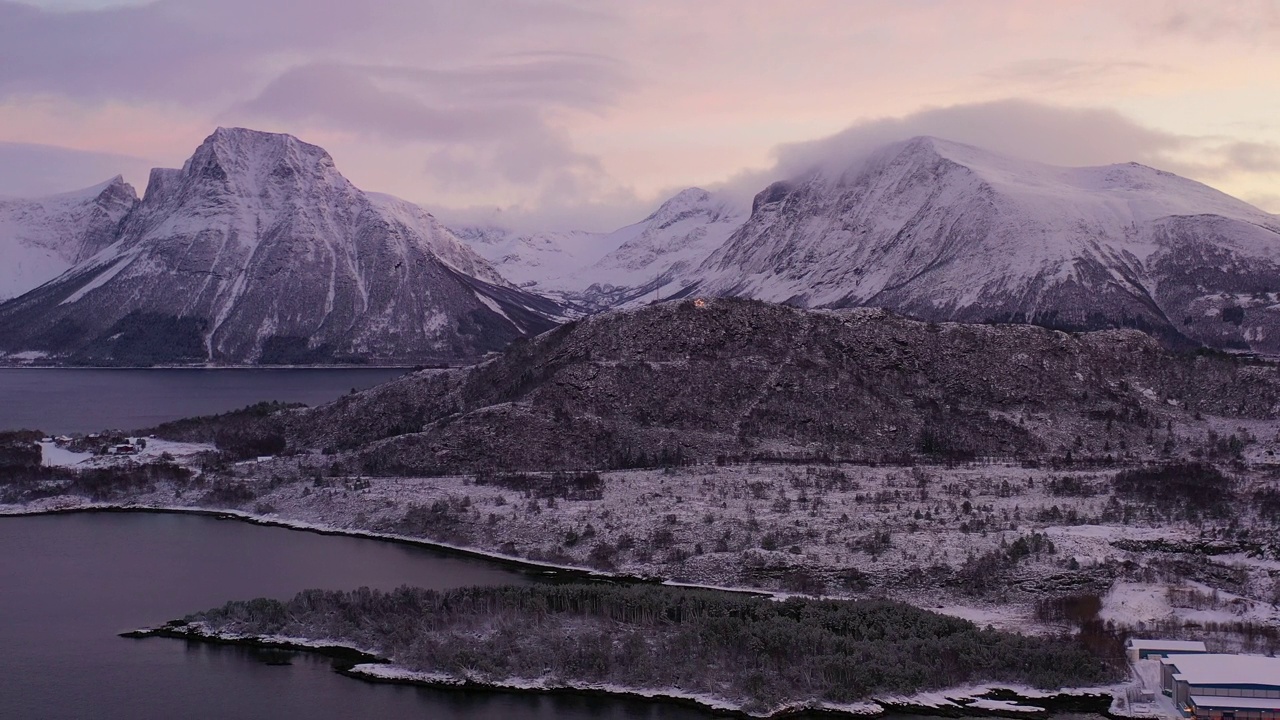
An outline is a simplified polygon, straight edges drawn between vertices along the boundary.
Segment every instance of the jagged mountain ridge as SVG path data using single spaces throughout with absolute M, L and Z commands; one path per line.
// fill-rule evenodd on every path
M 0 199 L 0 290 L 0 301 L 23 294 L 65 271 L 113 242 L 122 220 L 138 201 L 135 190 L 117 175 L 107 182 L 82 190 L 41 198 Z
M 930 320 L 1027 322 L 1075 330 L 1125 326 L 1146 329 L 1174 346 L 1204 345 L 1280 353 L 1280 266 L 1280 219 L 1194 181 L 1137 164 L 1084 168 L 1063 168 L 1007 158 L 966 145 L 923 137 L 888 146 L 847 166 L 821 169 L 771 186 L 756 196 L 750 218 L 695 271 L 681 279 L 687 293 L 749 297 L 810 307 L 879 306 Z
M 1061 168 L 1018 160 L 935 138 L 916 138 L 773 185 L 757 195 L 749 214 L 718 195 L 695 188 L 682 191 L 640 222 L 605 235 L 586 233 L 517 234 L 492 228 L 465 228 L 461 234 L 526 288 L 584 312 L 641 305 L 662 297 L 741 296 L 812 307 L 882 306 L 923 319 L 1031 323 L 1071 330 L 1136 326 L 1179 348 L 1197 345 L 1279 353 L 1280 219 L 1198 183 L 1136 164 L 1088 168 Z M 0 310 L 0 351 L 82 352 L 122 320 L 105 311 L 117 304 L 145 314 L 172 310 L 202 324 L 203 359 L 237 362 L 307 356 L 434 359 L 475 356 L 524 332 L 548 327 L 566 308 L 514 287 L 418 205 L 353 189 L 332 167 L 306 171 L 312 191 L 281 195 L 297 163 L 283 162 L 280 176 L 268 171 L 275 149 L 245 146 L 228 161 L 238 188 L 224 192 L 206 177 L 204 189 L 221 199 L 205 208 L 174 198 L 191 217 L 149 221 L 167 188 L 188 182 L 201 152 L 183 170 L 155 171 L 149 198 L 121 225 L 131 242 L 97 257 L 77 249 L 78 266 L 50 286 Z M 416 241 L 388 240 L 399 249 L 349 251 L 325 241 L 319 255 L 257 252 L 261 229 L 320 237 L 414 236 Z M 424 327 L 399 319 L 390 297 L 406 292 L 406 305 L 421 306 L 423 284 L 464 288 L 449 296 L 484 319 L 439 320 L 429 309 L 416 310 Z M 369 281 L 379 255 L 397 259 L 422 251 L 440 261 L 434 276 Z M 146 283 L 108 296 L 102 291 L 161 271 L 217 277 L 214 284 L 166 280 L 178 300 L 166 301 Z M 326 277 L 329 291 L 310 294 L 292 310 L 269 298 Z M 165 235 L 200 237 L 198 252 L 179 256 Z M 223 223 L 221 250 L 195 227 L 203 222 Z M 276 284 L 248 281 L 250 260 Z M 130 208 L 131 190 L 106 193 Z M 323 320 L 295 308 L 322 308 Z M 281 270 L 297 256 L 303 269 Z M 257 296 L 245 287 L 275 287 Z
M 418 205 L 360 191 L 341 175 L 326 151 L 287 135 L 219 128 L 202 144 L 182 169 L 154 169 L 145 196 L 123 221 L 116 241 L 58 278 L 0 307 L 0 350 L 37 351 L 92 362 L 121 361 L 131 346 L 170 343 L 182 351 L 172 360 L 230 363 L 300 363 L 347 359 L 378 362 L 415 362 L 466 359 L 501 347 L 517 336 L 553 327 L 556 304 L 516 289 Z
M 1249 364 L 1221 355 L 1188 356 L 1164 350 L 1152 337 L 1129 329 L 1074 335 L 1027 325 L 927 324 L 871 309 L 816 311 L 736 299 L 674 301 L 581 319 L 539 336 L 516 342 L 496 359 L 463 370 L 420 372 L 314 409 L 277 413 L 248 433 L 283 436 L 295 451 L 322 449 L 342 459 L 350 472 L 418 474 L 615 467 L 677 459 L 711 462 L 717 458 L 776 454 L 875 461 L 913 457 L 941 459 L 993 455 L 1031 460 L 1065 456 L 1139 460 L 1164 456 L 1166 434 L 1203 435 L 1215 416 L 1275 421 L 1280 414 L 1280 375 L 1274 365 Z

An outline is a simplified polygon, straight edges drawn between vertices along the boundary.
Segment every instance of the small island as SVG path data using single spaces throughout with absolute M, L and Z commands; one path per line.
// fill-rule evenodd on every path
M 437 591 L 405 587 L 390 592 L 306 590 L 287 602 L 265 599 L 233 602 L 133 636 L 160 636 L 293 649 L 318 649 L 348 659 L 343 671 L 369 680 L 543 691 L 594 691 L 682 700 L 737 714 L 770 717 L 809 708 L 863 715 L 923 705 L 922 693 L 964 687 L 965 693 L 943 693 L 953 711 L 1044 713 L 1044 707 L 1017 706 L 1012 693 L 992 693 L 991 688 L 1037 688 L 1052 695 L 1062 688 L 1098 688 L 1122 680 L 1122 667 L 1100 659 L 1075 638 L 1035 637 L 981 628 L 968 621 L 885 600 L 776 599 L 744 594 L 640 584 L 577 583 L 469 588 Z M 1111 697 L 1099 696 L 1094 710 L 1105 710 Z

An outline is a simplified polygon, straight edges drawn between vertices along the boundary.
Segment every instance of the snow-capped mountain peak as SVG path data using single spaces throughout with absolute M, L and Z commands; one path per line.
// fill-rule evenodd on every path
M 1081 202 L 1095 204 L 1098 214 L 1120 214 L 1123 220 L 1147 221 L 1162 217 L 1184 213 L 1193 208 L 1198 213 L 1211 213 L 1252 221 L 1269 222 L 1273 217 L 1246 203 L 1196 181 L 1134 162 L 1089 167 L 1060 167 L 1007 156 L 973 146 L 922 135 L 905 142 L 899 154 L 899 162 L 920 164 L 947 161 L 967 170 L 991 188 L 1028 199 L 1039 196 L 1048 198 L 1050 204 L 1065 202 Z M 1104 204 L 1111 209 L 1102 210 Z
M 345 358 L 412 362 L 470 357 L 502 346 L 513 337 L 551 327 L 557 306 L 509 286 L 496 271 L 420 207 L 398 199 L 361 192 L 339 173 L 327 151 L 287 135 L 220 128 L 207 138 L 180 170 L 155 170 L 145 198 L 127 215 L 112 246 L 81 263 L 64 276 L 0 308 L 0 335 L 11 350 L 114 356 L 121 322 L 142 333 L 181 331 L 183 339 L 166 343 L 183 349 L 183 358 L 224 362 L 314 362 Z M 48 339 L 42 332 L 60 322 L 76 331 Z
M 888 145 L 842 166 L 834 163 L 770 186 L 756 197 L 750 219 L 686 279 L 702 293 L 747 296 L 814 307 L 872 305 L 937 320 L 1021 320 L 1070 329 L 1118 326 L 1143 327 L 1174 343 L 1280 349 L 1280 321 L 1264 294 L 1280 290 L 1280 225 L 1274 216 L 1197 182 L 1135 163 L 1096 167 L 1059 167 L 1007 157 L 968 145 L 926 136 Z
M 716 203 L 713 194 L 701 188 L 694 187 L 684 189 L 661 204 L 659 208 L 641 222 L 660 229 L 693 214 L 706 214 L 714 217 L 722 209 L 722 204 Z
M 187 164 L 204 172 L 220 168 L 229 176 L 260 178 L 265 175 L 287 176 L 290 171 L 306 172 L 316 169 L 326 172 L 336 172 L 333 159 L 323 148 L 302 141 L 288 134 L 272 133 L 240 128 L 227 128 L 219 127 L 199 146 Z
M 337 170 L 332 157 L 320 147 L 303 142 L 287 134 L 269 133 L 239 128 L 219 128 L 208 136 L 182 168 L 179 176 L 184 184 L 201 186 L 204 193 L 222 194 L 244 198 L 272 197 L 277 200 L 292 193 L 323 188 L 331 192 L 351 193 L 357 191 Z M 171 188 L 172 171 L 161 170 L 159 189 Z

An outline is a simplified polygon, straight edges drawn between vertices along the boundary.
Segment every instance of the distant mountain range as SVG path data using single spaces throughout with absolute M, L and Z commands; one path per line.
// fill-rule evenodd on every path
M 518 336 L 550 329 L 560 317 L 558 305 L 514 287 L 418 205 L 358 190 L 338 172 L 327 152 L 289 136 L 236 129 L 215 131 L 180 170 L 154 169 L 144 199 L 128 206 L 116 231 L 77 251 L 76 263 L 53 280 L 0 306 L 0 350 L 96 364 L 191 362 L 299 364 L 344 361 L 410 363 L 467 359 L 501 348 Z
M 747 220 L 748 213 L 724 198 L 699 188 L 688 188 L 676 194 L 645 219 L 610 233 L 545 233 L 523 234 L 495 228 L 461 227 L 453 231 L 509 278 L 527 288 L 579 306 L 588 311 L 597 311 L 659 298 L 685 286 L 676 282 L 694 270 Z
M 114 242 L 121 222 L 138 200 L 135 190 L 118 176 L 107 182 L 87 189 L 39 199 L 0 199 L 0 302 L 22 294 L 61 274 Z
M 219 129 L 181 170 L 156 170 L 141 202 L 120 179 L 99 188 L 46 200 L 0 203 L 0 252 L 20 260 L 0 281 L 0 295 L 27 293 L 0 306 L 0 351 L 94 363 L 146 356 L 160 338 L 175 338 L 167 362 L 465 361 L 573 316 L 696 295 L 745 297 L 811 308 L 882 307 L 925 320 L 1029 323 L 1067 330 L 1141 328 L 1170 346 L 1280 353 L 1280 219 L 1202 184 L 1137 164 L 1071 169 L 1034 163 L 935 138 L 919 137 L 775 182 L 744 207 L 717 193 L 690 187 L 671 198 L 646 219 L 613 232 L 517 232 L 498 227 L 445 227 L 418 205 L 357 190 L 337 172 L 325 151 L 284 135 Z
M 774 183 L 759 193 L 747 213 L 701 190 L 684 190 L 645 221 L 605 237 L 630 236 L 601 260 L 563 273 L 525 276 L 535 289 L 570 290 L 564 297 L 599 307 L 628 307 L 655 299 L 695 295 L 747 297 L 811 308 L 882 307 L 925 320 L 1030 323 L 1072 331 L 1125 327 L 1147 330 L 1173 348 L 1202 346 L 1280 354 L 1280 218 L 1191 180 L 1137 164 L 1068 168 L 1017 160 L 958 143 L 921 137 L 880 148 L 867 156 Z

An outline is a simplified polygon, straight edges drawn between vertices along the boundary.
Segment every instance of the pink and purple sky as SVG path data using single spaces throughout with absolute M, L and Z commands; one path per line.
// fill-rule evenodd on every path
M 356 185 L 417 201 L 453 221 L 494 221 L 524 227 L 610 229 L 638 219 L 669 193 L 690 185 L 754 188 L 813 162 L 915 134 L 935 135 L 1045 162 L 1074 165 L 1137 161 L 1198 179 L 1273 212 L 1280 212 L 1280 0 L 1063 0 L 1051 2 L 904 0 L 162 0 L 0 0 L 0 195 L 35 195 L 87 186 L 121 172 L 141 190 L 150 165 L 178 166 L 216 125 L 288 132 L 326 148 Z

